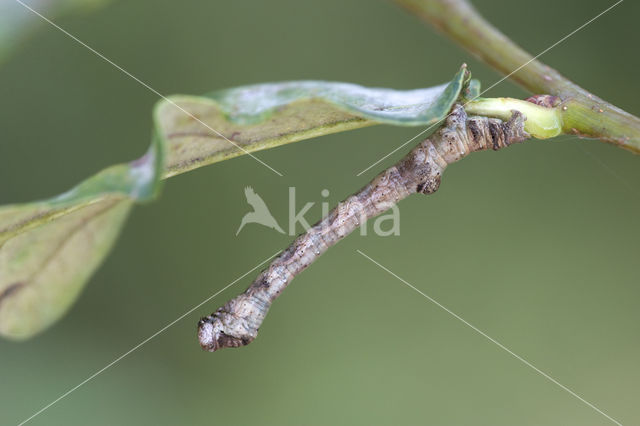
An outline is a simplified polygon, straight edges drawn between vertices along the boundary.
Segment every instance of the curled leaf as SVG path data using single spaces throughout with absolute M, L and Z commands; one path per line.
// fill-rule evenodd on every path
M 378 88 L 367 88 L 353 84 L 316 81 L 301 81 L 260 84 L 218 91 L 206 96 L 193 96 L 177 95 L 157 103 L 154 113 L 156 135 L 167 144 L 168 158 L 166 176 L 170 176 L 209 164 L 247 153 L 319 136 L 377 124 L 389 124 L 399 126 L 431 125 L 445 117 L 469 80 L 469 74 L 464 65 L 449 83 L 430 88 L 404 91 Z

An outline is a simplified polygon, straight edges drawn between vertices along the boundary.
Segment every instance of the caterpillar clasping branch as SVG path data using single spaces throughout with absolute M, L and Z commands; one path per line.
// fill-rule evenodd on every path
M 361 223 L 384 212 L 394 204 L 414 193 L 431 194 L 439 188 L 442 174 L 448 165 L 465 157 L 472 152 L 490 149 L 497 150 L 531 137 L 525 129 L 525 118 L 520 112 L 513 110 L 508 121 L 492 118 L 475 116 L 469 117 L 461 105 L 455 105 L 444 126 L 417 146 L 400 161 L 380 174 L 358 192 L 340 203 L 325 217 L 305 233 L 301 235 L 259 275 L 246 291 L 228 302 L 212 314 L 201 319 L 198 324 L 198 335 L 201 348 L 212 352 L 222 348 L 244 346 L 253 341 L 272 303 L 297 275 L 305 269 L 330 247 L 359 227 Z

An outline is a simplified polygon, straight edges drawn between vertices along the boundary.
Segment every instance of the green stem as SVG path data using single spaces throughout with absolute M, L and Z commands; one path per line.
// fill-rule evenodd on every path
M 572 82 L 550 67 L 535 59 L 483 18 L 467 0 L 394 0 L 436 27 L 446 35 L 459 43 L 470 52 L 483 61 L 517 82 L 532 93 L 556 95 L 561 99 L 559 107 L 562 112 L 562 132 L 596 138 L 619 146 L 636 153 L 640 153 L 640 119 L 599 98 Z
M 537 105 L 527 101 L 510 98 L 477 98 L 464 104 L 464 107 L 467 113 L 477 115 L 499 118 L 506 122 L 511 118 L 513 111 L 520 111 L 526 118 L 524 130 L 537 139 L 545 139 L 557 136 L 562 133 L 562 109 L 555 107 L 546 107 Z

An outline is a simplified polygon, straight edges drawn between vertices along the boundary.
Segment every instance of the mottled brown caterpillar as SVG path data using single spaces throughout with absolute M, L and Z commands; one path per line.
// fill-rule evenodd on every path
M 394 204 L 414 193 L 432 194 L 439 188 L 442 173 L 448 165 L 463 158 L 472 152 L 490 149 L 496 150 L 530 138 L 524 129 L 525 116 L 514 110 L 509 122 L 483 117 L 467 117 L 463 106 L 455 105 L 444 126 L 433 135 L 422 142 L 399 162 L 379 175 L 358 192 L 340 203 L 324 218 L 305 233 L 301 235 L 261 273 L 245 292 L 231 300 L 211 315 L 200 320 L 198 324 L 198 335 L 201 348 L 212 352 L 222 348 L 244 346 L 254 340 L 271 304 L 296 276 L 313 262 L 330 247 L 359 227 L 361 223 L 386 211 Z

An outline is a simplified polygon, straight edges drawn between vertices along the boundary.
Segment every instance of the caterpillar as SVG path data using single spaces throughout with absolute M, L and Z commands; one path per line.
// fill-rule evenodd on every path
M 356 229 L 363 222 L 385 212 L 394 204 L 414 193 L 431 194 L 438 190 L 443 172 L 449 164 L 458 161 L 473 152 L 490 149 L 497 150 L 531 137 L 524 129 L 525 116 L 514 110 L 510 120 L 506 122 L 492 118 L 474 116 L 468 117 L 463 107 L 457 103 L 447 118 L 445 124 L 431 136 L 420 143 L 400 161 L 380 174 L 358 192 L 341 202 L 326 216 L 305 233 L 298 236 L 290 246 L 274 259 L 267 269 L 263 270 L 246 291 L 228 302 L 209 316 L 202 318 L 198 324 L 198 338 L 202 348 L 212 352 L 222 348 L 244 346 L 253 341 L 272 303 L 297 275 L 303 271 L 329 248 Z

